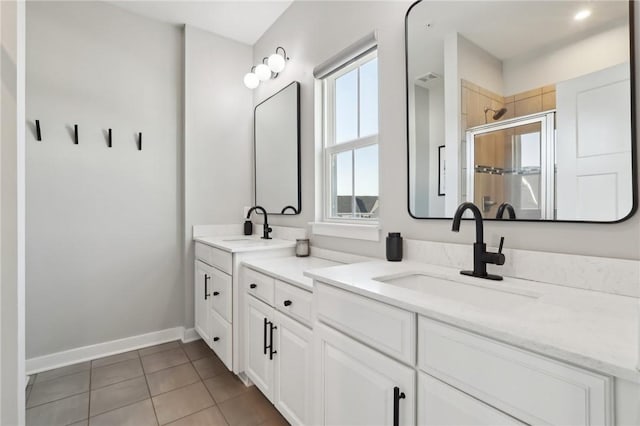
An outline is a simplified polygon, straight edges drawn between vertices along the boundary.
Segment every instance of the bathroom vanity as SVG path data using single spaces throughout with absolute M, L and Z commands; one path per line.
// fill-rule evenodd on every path
M 239 373 L 241 346 L 242 307 L 239 301 L 241 291 L 238 276 L 240 264 L 245 259 L 267 257 L 289 256 L 293 254 L 295 245 L 294 241 L 277 239 L 264 240 L 256 236 L 237 236 L 207 237 L 195 237 L 194 313 L 195 330 L 212 349 L 230 370 Z
M 601 293 L 511 278 L 499 283 L 459 275 L 458 269 L 413 262 L 394 263 L 376 261 L 307 272 L 313 280 L 316 315 L 314 322 L 314 371 L 315 409 L 312 424 L 392 424 L 396 425 L 525 424 L 590 425 L 638 424 L 640 420 L 640 372 L 636 369 L 637 355 L 636 349 L 638 304 L 636 298 Z

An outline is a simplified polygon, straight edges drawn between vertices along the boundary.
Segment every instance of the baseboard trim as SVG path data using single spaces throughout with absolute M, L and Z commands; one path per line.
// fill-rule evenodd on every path
M 186 329 L 183 327 L 175 327 L 167 329 L 149 333 L 72 349 L 29 359 L 26 360 L 26 374 L 30 375 L 44 371 L 69 365 L 125 352 L 171 341 L 180 339 L 184 342 L 188 342 L 196 340 L 200 338 L 194 328 Z
M 189 329 L 184 329 L 184 334 L 182 338 L 183 343 L 186 343 L 201 339 L 200 335 L 196 332 L 195 328 L 187 328 Z

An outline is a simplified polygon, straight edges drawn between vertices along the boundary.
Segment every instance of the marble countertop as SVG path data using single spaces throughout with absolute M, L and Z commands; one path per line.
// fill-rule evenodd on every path
M 244 236 L 246 235 L 231 235 L 229 236 L 201 237 L 195 237 L 194 241 L 202 243 L 228 252 L 234 253 L 256 251 L 295 247 L 295 241 L 276 239 L 265 240 L 256 235 Z
M 458 269 L 407 261 L 399 262 L 373 261 L 306 271 L 306 276 L 383 302 L 541 354 L 592 370 L 640 383 L 640 373 L 637 369 L 640 308 L 640 299 L 506 277 L 503 281 L 497 282 L 459 275 Z M 377 280 L 403 276 L 418 273 L 437 277 L 446 281 L 439 281 L 447 291 L 440 293 L 436 289 L 428 293 Z M 458 297 L 452 296 L 445 283 L 451 281 L 465 284 Z M 487 297 L 471 297 L 476 293 Z M 496 294 L 491 289 L 501 291 Z
M 265 259 L 245 260 L 243 264 L 257 271 L 274 277 L 278 279 L 307 290 L 312 291 L 313 287 L 313 280 L 305 276 L 304 272 L 311 269 L 333 267 L 342 263 L 311 256 L 307 257 L 301 257 L 291 256 L 285 257 Z

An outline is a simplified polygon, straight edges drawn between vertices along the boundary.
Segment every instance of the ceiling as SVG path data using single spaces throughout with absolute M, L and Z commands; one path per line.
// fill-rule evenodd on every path
M 174 24 L 187 24 L 252 46 L 289 6 L 293 0 L 274 0 L 254 1 L 246 0 L 224 1 L 213 0 L 205 1 L 179 0 L 165 1 L 140 0 L 136 1 L 108 1 L 113 4 L 137 14 L 161 21 Z

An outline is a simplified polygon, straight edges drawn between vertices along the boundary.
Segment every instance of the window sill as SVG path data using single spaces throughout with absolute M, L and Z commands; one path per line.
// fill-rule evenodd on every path
M 326 222 L 311 222 L 311 233 L 315 235 L 352 239 L 371 241 L 380 241 L 380 228 L 379 224 L 358 224 L 348 223 Z

